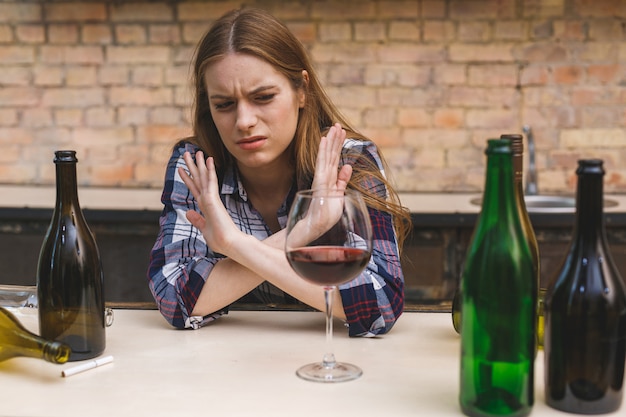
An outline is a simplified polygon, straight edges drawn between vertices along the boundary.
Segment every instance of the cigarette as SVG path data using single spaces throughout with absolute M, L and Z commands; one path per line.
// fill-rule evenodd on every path
M 93 360 L 67 369 L 62 371 L 61 376 L 64 377 L 68 377 L 76 374 L 82 372 L 101 366 L 108 364 L 113 362 L 113 356 L 107 356 L 99 359 Z

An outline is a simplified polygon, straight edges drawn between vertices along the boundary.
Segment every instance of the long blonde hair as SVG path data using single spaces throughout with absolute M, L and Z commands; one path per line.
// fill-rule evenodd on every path
M 295 90 L 304 89 L 306 100 L 300 112 L 294 138 L 289 149 L 294 166 L 298 188 L 309 188 L 312 182 L 320 138 L 328 128 L 338 122 L 346 129 L 349 139 L 368 140 L 352 128 L 325 93 L 303 46 L 288 28 L 266 11 L 253 8 L 242 8 L 227 13 L 215 22 L 197 46 L 194 65 L 195 102 L 193 120 L 194 137 L 189 139 L 214 158 L 217 169 L 231 162 L 232 157 L 224 146 L 212 117 L 203 75 L 208 66 L 230 53 L 244 53 L 260 58 L 272 65 L 290 81 Z M 362 192 L 369 207 L 387 212 L 393 216 L 400 248 L 411 227 L 410 214 L 400 203 L 397 194 L 374 162 L 362 158 L 353 168 L 353 175 L 348 186 Z M 389 196 L 385 198 L 363 188 L 360 184 L 369 178 L 384 184 Z M 308 73 L 308 81 L 303 78 L 303 69 Z

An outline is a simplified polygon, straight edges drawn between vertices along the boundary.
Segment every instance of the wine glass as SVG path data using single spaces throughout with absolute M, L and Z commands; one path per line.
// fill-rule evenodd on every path
M 323 286 L 325 295 L 326 331 L 326 351 L 322 361 L 306 365 L 298 369 L 296 374 L 306 380 L 320 382 L 341 382 L 356 379 L 362 375 L 362 370 L 357 366 L 336 361 L 332 350 L 332 301 L 336 286 L 351 280 L 361 273 L 369 261 L 372 250 L 372 230 L 368 210 L 360 193 L 352 190 L 339 191 L 333 190 L 314 189 L 297 192 L 288 217 L 285 251 L 289 263 L 296 273 L 309 282 Z

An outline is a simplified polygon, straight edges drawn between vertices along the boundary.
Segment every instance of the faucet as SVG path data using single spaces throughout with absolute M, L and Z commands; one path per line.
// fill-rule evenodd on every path
M 535 148 L 534 137 L 530 126 L 525 125 L 521 128 L 527 139 L 528 144 L 527 148 L 528 148 L 529 161 L 528 168 L 526 185 L 525 190 L 525 195 L 538 195 L 537 172 L 535 160 Z

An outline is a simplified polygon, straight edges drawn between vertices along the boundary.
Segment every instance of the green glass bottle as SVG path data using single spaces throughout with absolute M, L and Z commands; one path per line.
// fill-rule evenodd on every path
M 626 350 L 626 287 L 612 259 L 605 233 L 603 210 L 603 180 L 604 172 L 602 159 L 579 160 L 576 205 L 576 219 L 571 243 L 560 270 L 548 285 L 545 302 L 545 341 L 544 345 L 545 377 L 545 395 L 547 404 L 554 408 L 571 413 L 591 414 L 608 413 L 619 409 L 623 399 Z
M 546 291 L 541 289 L 540 270 L 540 257 L 538 243 L 536 237 L 526 206 L 524 196 L 523 173 L 523 137 L 519 134 L 504 134 L 500 137 L 511 141 L 516 201 L 519 215 L 522 226 L 533 260 L 534 275 L 537 282 L 538 293 L 537 310 L 537 344 L 540 349 L 543 344 L 543 293 Z
M 56 168 L 56 202 L 51 222 L 40 251 L 37 273 L 38 306 L 40 334 L 46 339 L 59 341 L 69 345 L 72 350 L 70 361 L 89 359 L 99 355 L 105 350 L 105 311 L 103 285 L 103 271 L 96 242 L 86 222 L 78 201 L 76 169 L 77 160 L 75 151 L 56 151 L 54 161 Z
M 46 340 L 27 330 L 11 312 L 0 306 L 0 361 L 2 361 L 16 357 L 27 357 L 43 359 L 52 363 L 62 364 L 68 361 L 71 351 L 68 345 L 58 342 Z
M 462 411 L 468 416 L 525 416 L 531 412 L 534 399 L 534 361 L 536 346 L 536 306 L 537 284 L 534 274 L 533 259 L 519 217 L 515 196 L 511 142 L 506 139 L 489 139 L 486 144 L 487 165 L 482 207 L 469 245 L 461 282 L 461 348 L 460 403 Z

